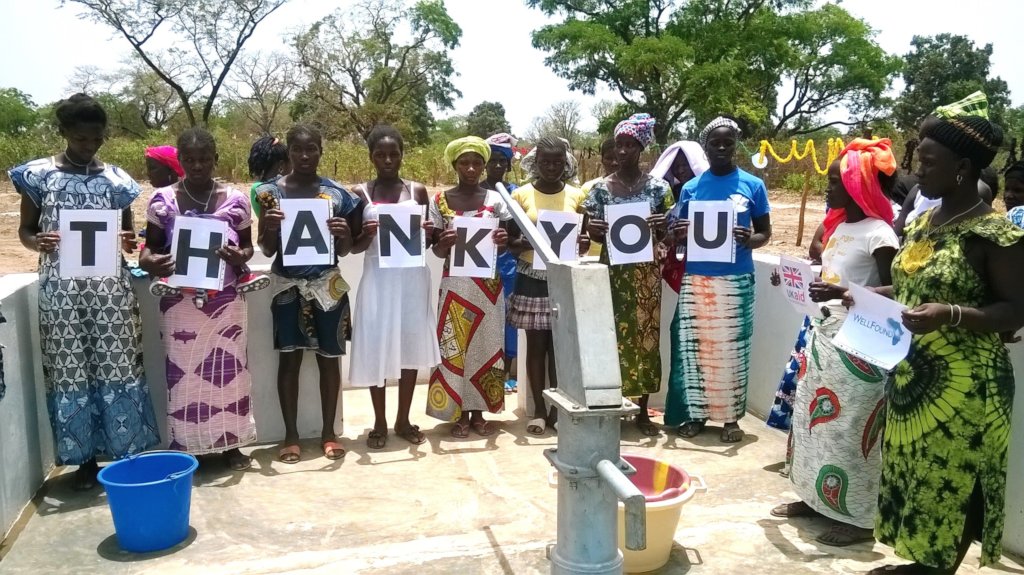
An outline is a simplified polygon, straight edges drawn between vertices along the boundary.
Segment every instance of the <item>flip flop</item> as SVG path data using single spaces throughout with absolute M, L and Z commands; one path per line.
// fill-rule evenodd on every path
M 460 439 L 467 438 L 469 435 L 469 425 L 465 423 L 456 422 L 450 432 L 452 437 Z
M 775 507 L 770 511 L 770 515 L 783 518 L 806 517 L 815 517 L 821 515 L 803 501 L 798 501 L 794 502 L 781 504 Z
M 692 438 L 697 436 L 704 430 L 705 424 L 704 422 L 694 421 L 687 422 L 679 426 L 677 430 L 677 435 L 684 438 Z
M 720 436 L 720 441 L 724 443 L 738 443 L 743 440 L 745 433 L 736 425 L 730 426 L 727 424 L 723 429 Z
M 224 452 L 222 455 L 225 463 L 232 471 L 244 471 L 252 467 L 252 459 L 237 451 L 238 457 L 234 453 Z
M 338 460 L 344 458 L 346 454 L 346 451 L 340 443 L 334 440 L 330 440 L 322 442 L 322 447 L 325 457 L 330 460 Z
M 477 420 L 479 421 L 471 422 L 470 426 L 478 435 L 486 437 L 494 434 L 495 430 L 490 424 L 490 422 L 482 420 Z
M 546 419 L 542 418 L 536 418 L 529 421 L 526 428 L 527 432 L 532 435 L 539 436 L 545 433 L 547 424 Z
M 816 538 L 819 543 L 833 547 L 845 547 L 861 543 L 875 542 L 874 534 L 869 530 L 861 530 L 845 524 L 838 524 L 834 524 L 830 529 Z
M 372 449 L 381 449 L 385 447 L 388 435 L 387 432 L 379 432 L 375 430 L 371 430 L 367 437 L 366 446 Z
M 655 437 L 660 435 L 660 432 L 657 427 L 653 422 L 649 421 L 642 422 L 638 420 L 636 424 L 641 433 L 646 436 L 651 437 Z
M 278 459 L 281 462 L 287 464 L 295 464 L 299 462 L 301 458 L 301 449 L 299 445 L 287 445 L 289 446 L 284 446 L 279 450 Z
M 419 445 L 426 442 L 426 438 L 424 434 L 420 432 L 420 428 L 416 425 L 410 425 L 409 427 L 402 430 L 396 428 L 395 431 L 396 435 L 414 445 Z

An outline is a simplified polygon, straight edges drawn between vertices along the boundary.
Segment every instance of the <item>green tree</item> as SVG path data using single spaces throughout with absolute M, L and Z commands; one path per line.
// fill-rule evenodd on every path
M 467 126 L 469 134 L 484 138 L 496 133 L 507 132 L 511 131 L 510 125 L 505 115 L 505 108 L 501 103 L 484 101 L 474 107 L 467 117 Z
M 442 110 L 452 108 L 454 99 L 462 95 L 451 82 L 456 75 L 448 51 L 458 46 L 462 30 L 449 16 L 442 0 L 420 0 L 409 9 L 400 0 L 362 0 L 347 11 L 340 10 L 326 17 L 293 39 L 300 67 L 310 82 L 302 94 L 303 105 L 292 109 L 293 115 L 302 109 L 331 111 L 344 120 L 347 130 L 365 137 L 375 124 L 382 122 L 397 124 L 412 132 L 409 139 L 415 143 L 428 138 L 432 117 L 428 103 Z
M 999 77 L 990 77 L 991 59 L 993 48 L 991 43 L 979 48 L 966 36 L 940 34 L 934 37 L 914 36 L 911 42 L 912 50 L 904 56 L 903 78 L 906 86 L 897 101 L 894 112 L 899 126 L 905 130 L 916 130 L 921 119 L 940 105 L 954 102 L 980 89 L 988 96 L 991 118 L 998 123 L 1002 122 L 1003 113 L 1010 104 L 1008 84 Z
M 190 125 L 205 124 L 209 121 L 220 91 L 243 47 L 260 24 L 288 0 L 61 0 L 61 5 L 76 4 L 86 10 L 79 16 L 108 26 L 125 39 L 145 65 L 176 94 Z M 168 33 L 172 39 L 165 45 L 155 44 L 153 38 L 167 37 Z
M 787 48 L 779 20 L 782 10 L 808 5 L 808 0 L 690 0 L 681 6 L 672 0 L 527 0 L 528 5 L 551 15 L 563 15 L 564 22 L 544 26 L 533 33 L 533 45 L 550 53 L 545 62 L 559 75 L 570 81 L 570 88 L 593 94 L 598 83 L 606 84 L 617 93 L 632 111 L 651 113 L 657 120 L 656 137 L 663 144 L 676 125 L 684 120 L 703 121 L 722 112 L 765 124 L 776 103 L 776 86 Z
M 26 132 L 35 126 L 39 121 L 39 116 L 36 110 L 36 106 L 28 95 L 15 88 L 1 88 L 0 93 L 0 134 L 17 135 Z
M 773 124 L 767 134 L 774 139 L 784 130 L 793 135 L 814 132 L 826 127 L 840 125 L 850 126 L 863 124 L 883 114 L 883 94 L 902 65 L 902 58 L 887 54 L 874 40 L 875 32 L 863 21 L 854 17 L 838 5 L 828 3 L 819 9 L 786 15 L 781 19 L 788 41 L 785 77 L 791 90 L 772 117 Z M 847 109 L 851 118 L 827 120 L 822 117 L 842 107 Z

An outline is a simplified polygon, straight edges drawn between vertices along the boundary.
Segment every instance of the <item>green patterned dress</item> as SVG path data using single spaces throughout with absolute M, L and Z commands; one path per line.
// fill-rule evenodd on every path
M 981 333 L 943 325 L 938 331 L 914 336 L 908 357 L 897 366 L 887 397 L 887 413 L 883 447 L 882 476 L 875 533 L 878 540 L 895 548 L 896 555 L 931 567 L 950 568 L 955 562 L 974 486 L 981 486 L 984 510 L 981 565 L 992 565 L 1000 559 L 1006 481 L 1007 457 L 1014 390 L 1014 377 L 1008 352 L 997 333 Z M 930 212 L 915 220 L 892 266 L 895 299 L 910 308 L 933 301 L 980 308 L 994 303 L 989 285 L 967 262 L 964 251 L 969 237 L 976 236 L 1004 247 L 1020 242 L 1024 233 L 999 214 L 992 213 L 930 230 Z
M 617 328 L 617 343 L 624 397 L 634 397 L 658 392 L 661 384 L 662 372 L 660 349 L 661 287 L 660 263 L 652 262 L 609 266 L 609 273 L 614 317 Z M 669 184 L 661 178 L 650 177 L 642 190 L 629 197 L 620 197 L 612 194 L 603 180 L 594 185 L 583 206 L 594 218 L 606 220 L 605 209 L 606 205 L 649 202 L 652 214 L 665 214 L 673 207 L 674 199 Z M 606 245 L 602 249 L 601 262 L 608 265 L 609 259 Z

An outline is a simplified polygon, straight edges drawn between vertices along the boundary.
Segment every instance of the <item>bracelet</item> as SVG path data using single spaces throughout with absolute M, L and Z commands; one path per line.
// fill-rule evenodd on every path
M 950 323 L 951 327 L 958 327 L 962 320 L 962 310 L 961 306 L 957 305 L 953 305 L 950 309 L 955 308 L 957 315 L 955 322 Z
M 949 308 L 950 317 L 949 324 L 952 325 L 954 321 L 954 311 L 953 304 L 947 304 Z

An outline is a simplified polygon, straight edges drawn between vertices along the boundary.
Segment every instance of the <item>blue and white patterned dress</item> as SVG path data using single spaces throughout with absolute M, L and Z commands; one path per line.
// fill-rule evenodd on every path
M 117 276 L 68 279 L 60 279 L 57 252 L 50 254 L 40 254 L 39 315 L 43 370 L 48 410 L 56 441 L 57 464 L 78 465 L 100 456 L 116 459 L 141 452 L 159 443 L 158 430 L 143 370 L 140 317 L 127 266 L 123 258 Z M 26 194 L 41 211 L 39 225 L 42 232 L 57 232 L 59 212 L 63 209 L 125 209 L 141 192 L 139 185 L 121 169 L 108 165 L 100 172 L 89 176 L 60 171 L 51 157 L 32 161 L 11 170 L 9 174 L 19 193 Z

